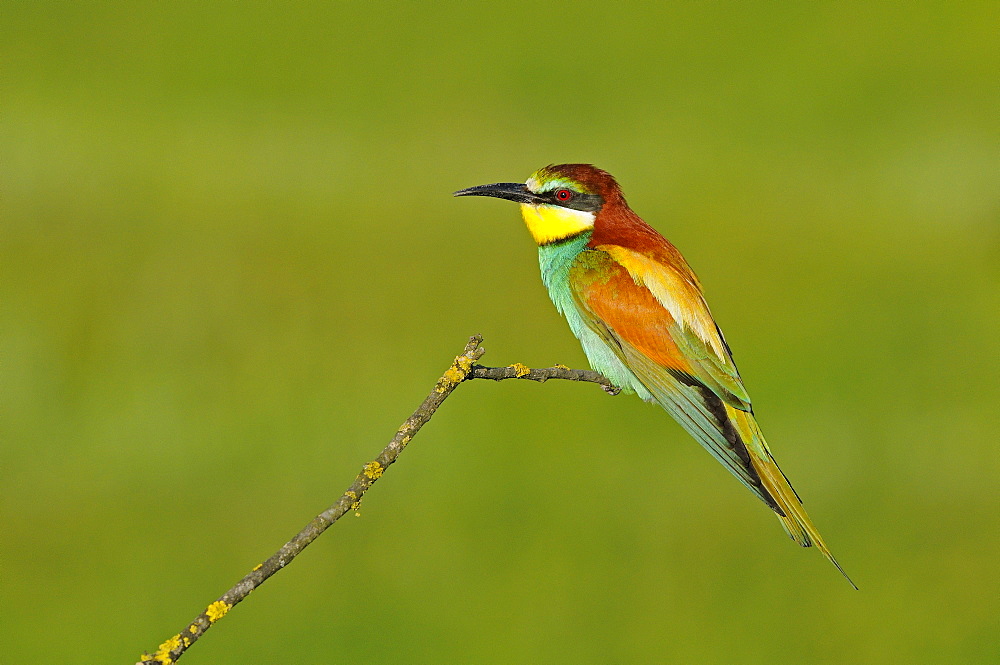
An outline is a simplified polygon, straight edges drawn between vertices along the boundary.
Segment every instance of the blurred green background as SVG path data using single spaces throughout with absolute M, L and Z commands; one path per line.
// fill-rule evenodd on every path
M 172 634 L 333 500 L 416 406 L 472 332 L 486 335 L 486 364 L 585 365 L 583 354 L 539 284 L 534 247 L 513 204 L 449 197 L 459 187 L 524 178 L 547 162 L 590 161 L 618 175 L 634 208 L 687 254 L 729 339 L 773 448 L 841 562 L 862 588 L 855 593 L 819 554 L 790 545 L 775 519 L 659 409 L 582 384 L 474 383 L 461 387 L 364 502 L 361 518 L 347 517 L 192 648 L 186 663 L 991 663 L 1000 661 L 1000 455 L 997 436 L 1000 393 L 1000 54 L 996 2 L 939 3 L 293 3 L 11 3 L 0 20 L 0 545 L 3 663 L 130 662 Z

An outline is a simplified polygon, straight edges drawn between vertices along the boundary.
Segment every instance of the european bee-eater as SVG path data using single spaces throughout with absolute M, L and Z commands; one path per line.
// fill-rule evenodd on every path
M 704 299 L 700 282 L 678 250 L 630 209 L 616 180 L 609 173 L 587 164 L 550 165 L 535 172 L 525 183 L 495 183 L 459 190 L 454 196 L 489 196 L 518 202 L 529 231 L 538 245 L 542 279 L 555 306 L 565 316 L 593 368 L 623 390 L 660 405 L 742 483 L 776 513 L 789 536 L 803 548 L 814 544 L 846 577 L 803 508 L 800 499 L 776 463 L 755 420 L 750 401 L 727 344 Z

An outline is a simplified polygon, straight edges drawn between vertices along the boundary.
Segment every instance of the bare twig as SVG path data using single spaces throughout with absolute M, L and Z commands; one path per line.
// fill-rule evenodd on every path
M 617 394 L 618 389 L 599 373 L 587 370 L 573 370 L 563 366 L 540 369 L 532 369 L 520 364 L 497 368 L 485 367 L 475 364 L 486 351 L 481 347 L 482 336 L 472 336 L 464 349 L 438 381 L 426 399 L 402 425 L 378 457 L 365 465 L 352 484 L 333 505 L 319 515 L 267 560 L 257 566 L 239 582 L 210 605 L 180 632 L 162 643 L 154 653 L 144 653 L 137 665 L 168 665 L 174 662 L 217 621 L 261 584 L 291 561 L 323 532 L 350 510 L 357 510 L 366 491 L 382 476 L 424 424 L 428 422 L 444 401 L 459 384 L 470 379 L 521 379 L 543 382 L 549 379 L 557 379 L 598 383 L 610 394 Z

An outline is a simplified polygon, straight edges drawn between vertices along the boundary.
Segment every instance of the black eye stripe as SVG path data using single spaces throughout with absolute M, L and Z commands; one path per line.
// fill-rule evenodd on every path
M 574 191 L 567 188 L 560 188 L 551 191 L 546 196 L 551 204 L 566 208 L 590 212 L 596 212 L 600 210 L 605 200 L 600 195 L 594 194 L 590 194 Z M 562 193 L 564 197 L 567 192 L 569 196 L 565 198 L 559 198 Z

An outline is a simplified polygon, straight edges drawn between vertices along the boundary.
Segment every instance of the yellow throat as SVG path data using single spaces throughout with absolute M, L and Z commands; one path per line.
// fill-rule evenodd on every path
M 592 212 L 570 209 L 559 206 L 545 205 L 520 204 L 523 218 L 531 234 L 538 245 L 543 245 L 555 242 L 593 228 L 595 216 Z

